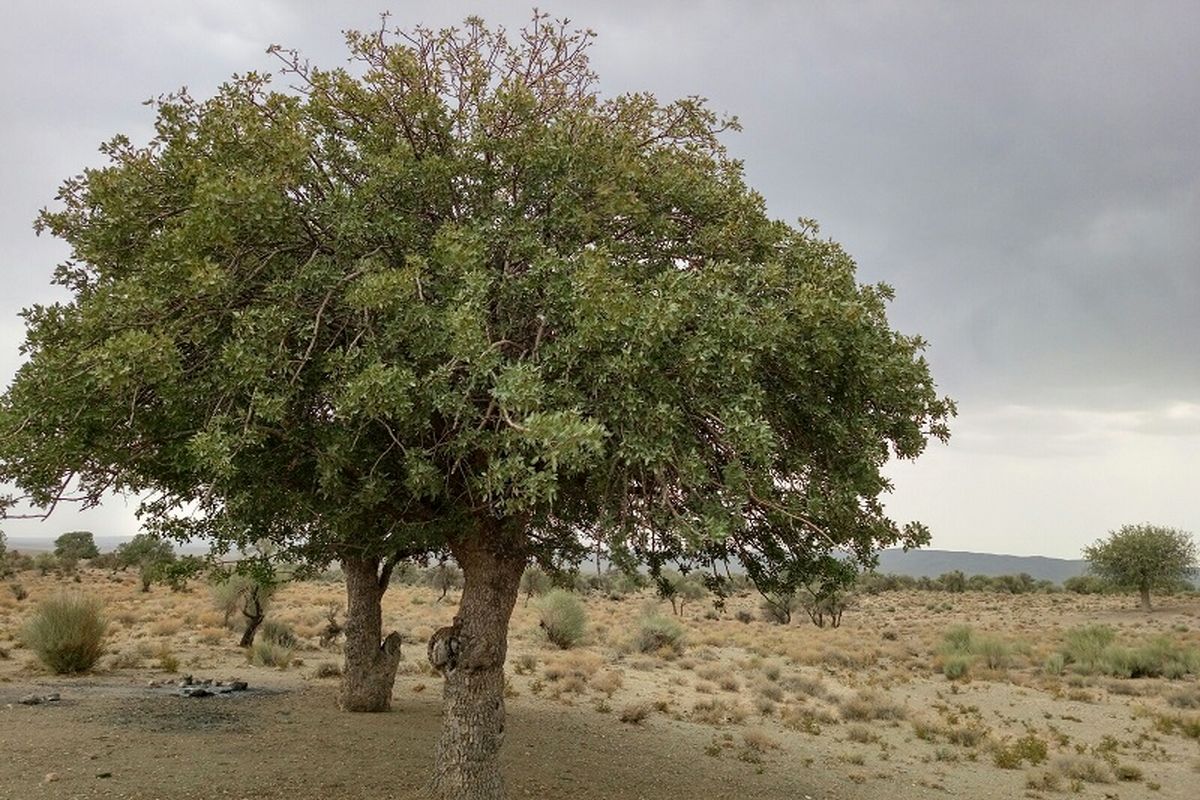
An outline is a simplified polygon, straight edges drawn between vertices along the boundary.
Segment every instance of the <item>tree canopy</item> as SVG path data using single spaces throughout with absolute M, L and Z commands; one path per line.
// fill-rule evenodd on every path
M 94 558 L 100 554 L 93 535 L 90 531 L 73 531 L 64 533 L 56 539 L 54 552 L 59 558 L 71 561 L 84 560 Z
M 1140 596 L 1142 607 L 1149 610 L 1151 606 L 1150 596 L 1151 590 L 1172 590 L 1187 582 L 1195 573 L 1198 566 L 1196 545 L 1190 533 L 1173 528 L 1146 524 L 1130 524 L 1109 533 L 1108 537 L 1085 548 L 1083 554 L 1091 572 L 1121 588 L 1137 590 Z
M 146 494 L 141 513 L 151 531 L 242 541 L 270 537 L 294 557 L 326 559 L 333 545 L 365 553 L 454 554 L 467 582 L 455 627 L 438 643 L 451 718 L 482 684 L 460 684 L 460 674 L 500 674 L 504 631 L 525 562 L 577 562 L 598 542 L 616 562 L 699 566 L 718 589 L 722 566 L 736 559 L 763 591 L 784 591 L 813 580 L 843 583 L 883 545 L 923 543 L 926 530 L 890 521 L 879 498 L 891 487 L 880 470 L 890 457 L 915 458 L 932 438 L 946 440 L 953 404 L 936 393 L 919 337 L 895 332 L 885 316 L 891 287 L 857 283 L 854 261 L 807 220 L 794 225 L 772 219 L 719 138 L 737 125 L 694 97 L 663 104 L 647 93 L 602 96 L 586 55 L 593 36 L 539 16 L 515 38 L 474 18 L 458 29 L 349 33 L 352 67 L 325 70 L 274 47 L 294 91 L 276 90 L 267 74 L 238 75 L 205 101 L 182 91 L 155 100 L 156 135 L 142 146 L 120 135 L 102 146 L 110 164 L 68 180 L 36 225 L 70 244 L 73 256 L 55 272 L 71 299 L 26 310 L 25 362 L 0 403 L 0 476 L 44 508 L 69 495 L 94 504 L 109 490 Z M 458 764 L 434 781 L 445 796 L 500 779 Z

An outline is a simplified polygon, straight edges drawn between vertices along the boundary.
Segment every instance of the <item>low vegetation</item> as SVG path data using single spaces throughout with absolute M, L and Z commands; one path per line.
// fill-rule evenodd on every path
M 59 593 L 42 600 L 22 632 L 22 639 L 25 646 L 35 653 L 43 664 L 56 674 L 85 672 L 93 668 L 103 653 L 108 625 L 103 615 L 101 603 L 96 599 L 77 593 Z

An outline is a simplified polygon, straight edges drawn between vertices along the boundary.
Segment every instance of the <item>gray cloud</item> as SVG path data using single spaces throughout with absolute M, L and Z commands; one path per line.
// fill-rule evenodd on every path
M 996 486 L 1005 486 L 1005 507 L 1033 508 L 1050 493 L 1094 527 L 1102 523 L 1085 490 L 1069 491 L 1084 474 L 1117 495 L 1100 504 L 1111 528 L 1170 496 L 1188 494 L 1183 477 L 1196 469 L 1194 418 L 1171 418 L 1165 410 L 1200 403 L 1200 147 L 1200 52 L 1194 46 L 1200 6 L 1184 2 L 936 3 L 644 2 L 561 2 L 550 9 L 600 33 L 593 57 L 605 93 L 647 88 L 665 97 L 699 93 L 741 118 L 746 130 L 728 141 L 777 217 L 814 217 L 858 259 L 863 280 L 886 280 L 898 288 L 892 317 L 901 328 L 927 336 L 936 377 L 962 404 L 958 441 L 897 472 L 896 511 L 936 521 L 935 544 L 966 547 L 995 536 L 996 549 L 1047 552 L 1047 529 L 1034 517 L 1004 530 L 1029 530 L 1006 548 L 990 506 Z M 144 139 L 151 120 L 139 101 L 185 83 L 202 95 L 234 71 L 273 68 L 263 49 L 271 41 L 299 47 L 318 64 L 342 63 L 341 28 L 375 26 L 379 2 L 130 2 L 96 4 L 12 1 L 0 11 L 1 106 L 0 155 L 0 377 L 16 369 L 17 308 L 53 297 L 47 278 L 63 247 L 34 237 L 28 223 L 62 178 L 98 161 L 95 144 L 119 130 Z M 397 3 L 396 24 L 450 25 L 480 6 L 455 1 Z M 1116 454 L 1160 481 L 1152 490 L 1133 477 L 1118 492 L 1097 469 Z M 515 27 L 529 16 L 528 3 L 488 3 L 487 18 Z M 1052 545 L 1068 556 L 1099 533 L 1074 530 Z M 1168 502 L 1174 524 L 1200 529 L 1200 517 Z M 1018 432 L 1012 408 L 1032 409 Z M 959 487 L 952 495 L 939 490 L 943 480 Z M 1019 478 L 1037 474 L 1037 487 Z

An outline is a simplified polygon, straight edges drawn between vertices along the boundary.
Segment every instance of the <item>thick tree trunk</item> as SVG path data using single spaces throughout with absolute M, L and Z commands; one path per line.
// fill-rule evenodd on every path
M 429 661 L 445 676 L 442 729 L 437 748 L 432 788 L 434 796 L 442 800 L 502 800 L 505 794 L 497 757 L 504 738 L 505 715 L 504 692 L 508 625 L 519 591 L 520 580 L 526 563 L 525 552 L 518 539 L 506 537 L 498 524 L 469 541 L 455 543 L 451 550 L 463 571 L 464 585 L 460 606 L 453 625 L 436 632 L 429 644 Z
M 1140 599 L 1141 609 L 1145 611 L 1151 611 L 1152 609 L 1150 597 L 1150 590 L 1149 586 L 1142 586 L 1140 589 Z
M 390 577 L 390 566 L 381 566 L 380 559 L 342 557 L 341 562 L 346 581 L 347 611 L 344 651 L 345 661 L 339 703 L 343 710 L 355 712 L 381 712 L 390 710 L 393 687 L 401 655 L 401 636 L 394 631 L 382 639 L 382 614 L 381 601 Z
M 238 646 L 245 648 L 252 647 L 256 633 L 263 620 L 265 615 L 261 613 L 253 614 L 243 612 L 246 619 L 246 625 Z

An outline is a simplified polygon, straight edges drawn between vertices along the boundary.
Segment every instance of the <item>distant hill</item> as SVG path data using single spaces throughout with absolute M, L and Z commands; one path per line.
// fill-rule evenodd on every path
M 881 573 L 891 573 L 916 577 L 936 577 L 944 573 L 959 570 L 968 576 L 978 574 L 992 577 L 1000 575 L 1026 573 L 1039 580 L 1049 580 L 1059 584 L 1068 578 L 1086 573 L 1087 561 L 1052 558 L 1039 556 L 1018 556 L 943 550 L 914 550 L 888 549 L 881 553 L 877 571 Z

